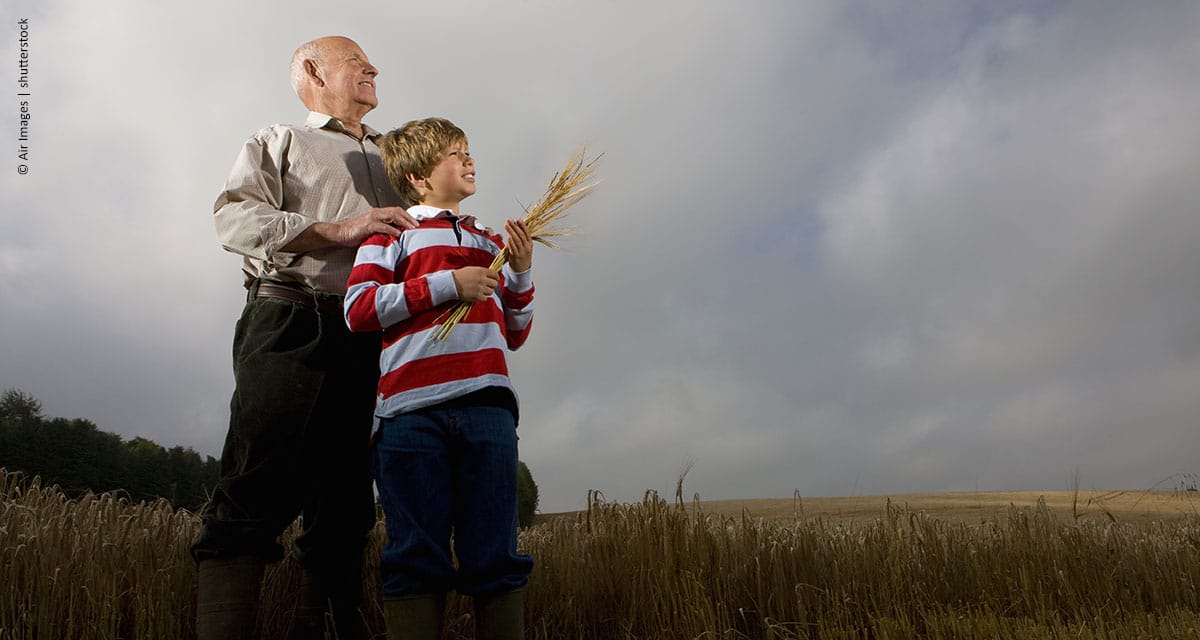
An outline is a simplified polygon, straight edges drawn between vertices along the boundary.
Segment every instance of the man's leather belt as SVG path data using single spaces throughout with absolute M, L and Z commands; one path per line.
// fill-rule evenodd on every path
M 298 288 L 264 281 L 259 281 L 255 293 L 255 298 L 271 298 L 283 300 L 295 303 L 309 309 L 321 311 L 333 311 L 342 312 L 342 297 L 329 294 L 319 294 L 311 290 Z

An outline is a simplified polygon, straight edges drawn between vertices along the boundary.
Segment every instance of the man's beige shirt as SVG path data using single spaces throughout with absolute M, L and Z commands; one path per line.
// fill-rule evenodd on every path
M 280 282 L 298 282 L 324 292 L 343 295 L 358 247 L 329 247 L 300 254 L 280 250 L 315 222 L 342 222 L 374 207 L 405 206 L 388 181 L 376 142 L 380 133 L 363 125 L 366 135 L 362 141 L 346 131 L 336 118 L 312 111 L 304 125 L 274 125 L 263 129 L 246 142 L 221 193 L 213 206 L 217 236 L 226 250 L 244 256 L 243 267 L 247 287 L 256 276 Z

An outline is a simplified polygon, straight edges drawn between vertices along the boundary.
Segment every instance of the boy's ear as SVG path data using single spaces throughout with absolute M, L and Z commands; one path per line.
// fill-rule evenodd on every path
M 429 189 L 427 179 L 414 173 L 410 173 L 406 174 L 406 178 L 419 195 L 423 196 Z

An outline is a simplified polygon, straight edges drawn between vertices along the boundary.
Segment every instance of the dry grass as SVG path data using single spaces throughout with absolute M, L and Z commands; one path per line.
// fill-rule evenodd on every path
M 591 180 L 600 156 L 587 159 L 586 147 L 582 147 L 575 152 L 562 169 L 553 176 L 541 198 L 526 210 L 522 219 L 533 240 L 551 248 L 557 247 L 553 239 L 571 234 L 569 230 L 559 224 L 567 211 L 590 193 L 600 182 Z M 473 302 L 463 301 L 452 308 L 447 314 L 440 327 L 430 335 L 432 339 L 445 340 L 471 309 Z M 505 247 L 495 257 L 489 268 L 498 272 L 508 261 L 508 251 Z
M 1010 507 L 1000 521 L 974 524 L 944 520 L 893 505 L 871 519 L 838 524 L 821 517 L 799 517 L 786 524 L 755 517 L 706 514 L 707 505 L 673 506 L 650 494 L 641 505 L 614 505 L 595 500 L 587 512 L 552 519 L 530 533 L 530 548 L 541 564 L 531 588 L 555 594 L 552 611 L 533 612 L 542 638 L 930 638 L 1013 637 L 1148 638 L 1195 637 L 1200 623 L 1200 520 L 1194 516 L 1169 522 L 1137 523 L 1058 519 L 1043 502 L 1031 507 Z
M 520 544 L 538 560 L 527 591 L 528 637 L 536 639 L 672 639 L 1107 638 L 1198 638 L 1200 626 L 1200 518 L 1169 501 L 1171 518 L 1123 520 L 1117 509 L 1099 517 L 1074 512 L 1051 509 L 1046 499 L 1023 505 L 1017 500 L 983 518 L 977 504 L 966 518 L 940 518 L 911 508 L 918 498 L 876 502 L 847 518 L 822 515 L 813 500 L 797 501 L 789 518 L 758 518 L 743 502 L 733 514 L 720 503 L 669 504 L 652 493 L 638 504 L 610 504 L 594 493 L 586 511 L 554 517 L 522 533 Z M 195 567 L 186 551 L 200 523 L 193 514 L 171 510 L 166 503 L 136 504 L 108 495 L 68 500 L 59 491 L 0 473 L 0 639 L 193 638 Z M 282 638 L 298 575 L 294 563 L 286 560 L 270 570 L 263 592 L 262 638 Z M 471 638 L 469 602 L 451 597 L 446 638 Z M 368 625 L 381 635 L 376 567 L 367 563 Z M 374 535 L 375 554 L 384 537 L 380 526 Z M 925 500 L 962 500 L 953 495 L 921 497 Z
M 788 499 L 761 499 L 706 501 L 702 503 L 703 512 L 713 515 L 739 516 L 745 513 L 780 523 L 816 517 L 839 523 L 870 522 L 885 512 L 889 504 L 940 519 L 961 523 L 1004 522 L 1011 507 L 1036 507 L 1040 501 L 1057 517 L 1064 520 L 1136 522 L 1143 523 L 1164 520 L 1181 520 L 1200 515 L 1200 493 L 1192 491 L 1140 491 L 964 492 L 816 498 L 798 496 Z
M 196 531 L 195 518 L 186 512 L 174 511 L 166 501 L 135 505 L 110 493 L 71 500 L 55 487 L 42 487 L 36 479 L 26 485 L 18 475 L 0 472 L 0 584 L 4 585 L 0 602 L 0 638 L 179 638 L 180 618 L 191 619 L 194 611 L 194 571 L 187 548 Z

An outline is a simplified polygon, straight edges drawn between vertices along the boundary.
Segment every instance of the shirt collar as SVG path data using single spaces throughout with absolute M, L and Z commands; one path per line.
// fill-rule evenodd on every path
M 455 215 L 451 211 L 430 206 L 424 205 L 415 205 L 407 209 L 408 213 L 417 221 L 436 218 L 445 213 L 451 215 Z
M 408 214 L 419 222 L 424 220 L 437 218 L 442 216 L 459 217 L 451 211 L 435 207 L 424 205 L 414 205 L 407 209 Z M 488 232 L 487 228 L 473 216 L 462 216 L 463 220 L 474 225 L 478 230 Z
M 341 131 L 347 131 L 340 120 L 330 115 L 319 112 L 311 111 L 305 123 L 305 125 L 311 128 L 318 129 L 329 127 Z M 382 134 L 364 123 L 360 123 L 367 138 L 374 138 Z

